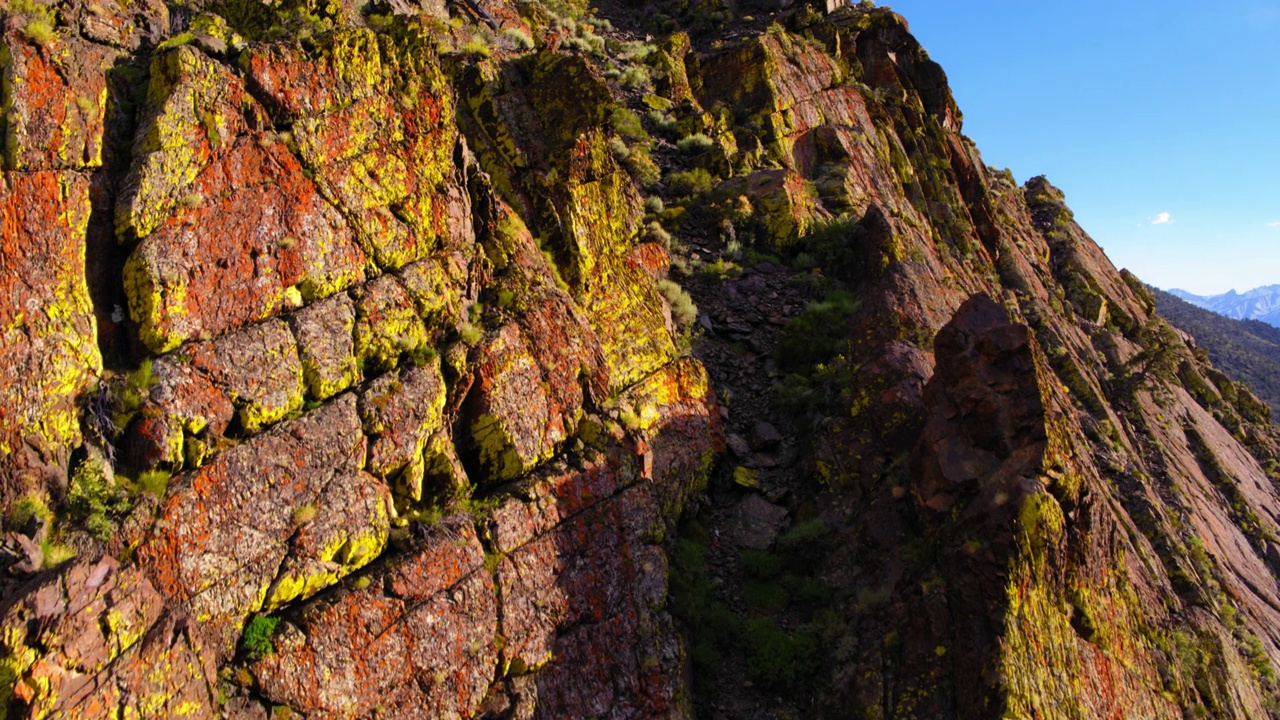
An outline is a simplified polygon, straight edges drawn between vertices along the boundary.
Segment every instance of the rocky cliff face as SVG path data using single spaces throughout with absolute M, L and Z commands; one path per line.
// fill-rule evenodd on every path
M 1043 178 L 1021 187 L 980 161 L 938 68 L 889 10 L 801 6 L 783 11 L 710 4 L 617 5 L 217 0 L 57 3 L 12 0 L 5 11 L 3 50 L 5 122 L 0 467 L 8 571 L 0 614 L 0 716 L 25 717 L 953 717 L 1264 717 L 1278 708 L 1272 658 L 1280 659 L 1278 439 L 1265 406 L 1194 354 L 1133 276 L 1115 271 Z

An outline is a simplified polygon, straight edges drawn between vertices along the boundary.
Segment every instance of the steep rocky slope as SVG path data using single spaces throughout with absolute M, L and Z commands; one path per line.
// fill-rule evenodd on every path
M 1273 659 L 1280 659 L 1278 440 L 1266 406 L 1219 374 L 1154 312 L 1154 300 L 1137 279 L 1113 268 L 1043 177 L 1021 187 L 981 162 L 939 69 L 890 10 L 801 6 L 780 12 L 713 3 L 629 5 L 213 0 L 62 3 L 16 0 L 5 11 L 3 266 L 0 461 L 8 566 L 0 615 L 0 716 L 25 717 L 1174 717 L 1264 717 L 1277 712 Z

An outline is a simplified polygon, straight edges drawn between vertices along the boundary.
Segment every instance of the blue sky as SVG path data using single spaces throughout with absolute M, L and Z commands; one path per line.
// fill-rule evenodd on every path
M 964 132 L 976 141 L 988 166 L 1009 167 L 1020 182 L 1041 173 L 1063 190 L 1077 219 L 1119 267 L 1127 267 L 1148 283 L 1206 294 L 1280 283 L 1280 0 L 1228 0 L 1212 3 L 1124 0 L 1117 2 L 897 0 L 889 5 L 907 19 L 913 33 L 946 72 L 965 119 Z

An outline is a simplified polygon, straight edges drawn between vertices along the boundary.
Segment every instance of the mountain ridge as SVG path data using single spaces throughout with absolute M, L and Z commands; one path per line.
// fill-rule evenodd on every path
M 1237 293 L 1234 289 L 1222 294 L 1202 296 L 1178 289 L 1170 289 L 1167 293 L 1192 304 L 1230 318 L 1241 320 L 1257 320 L 1280 328 L 1280 284 L 1257 287 L 1243 293 Z
M 723 0 L 629 2 L 109 0 L 5 4 L 1 37 L 5 104 L 0 279 L 0 496 L 6 508 L 0 558 L 0 717 L 401 717 L 638 720 L 710 718 L 1280 717 L 1280 437 L 1268 407 L 1156 313 L 1155 294 L 1104 256 L 1046 177 L 1018 185 L 967 139 L 945 76 L 892 10 L 818 3 L 741 7 Z

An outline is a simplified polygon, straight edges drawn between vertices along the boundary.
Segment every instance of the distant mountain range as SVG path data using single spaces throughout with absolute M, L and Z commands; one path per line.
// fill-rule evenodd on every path
M 1243 293 L 1238 293 L 1233 290 L 1223 294 L 1208 296 L 1202 296 L 1178 289 L 1172 289 L 1167 292 L 1195 306 L 1238 320 L 1257 320 L 1280 328 L 1280 285 L 1271 285 L 1253 289 Z
M 1169 292 L 1151 288 L 1155 296 L 1158 314 L 1175 327 L 1192 335 L 1198 346 L 1206 349 L 1213 364 L 1232 378 L 1244 381 L 1257 396 L 1272 407 L 1274 416 L 1280 417 L 1280 328 L 1255 320 L 1241 320 L 1225 317 L 1220 313 L 1203 309 L 1183 300 Z M 1271 291 L 1280 291 L 1280 286 L 1272 286 Z M 1228 294 L 1240 298 L 1245 295 Z

